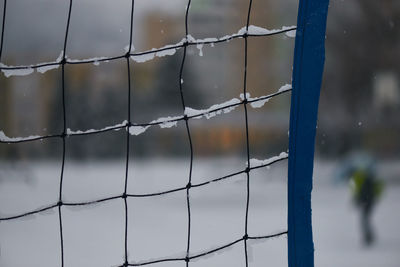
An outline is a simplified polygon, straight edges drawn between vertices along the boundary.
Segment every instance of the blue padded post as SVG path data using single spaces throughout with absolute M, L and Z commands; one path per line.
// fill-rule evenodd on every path
M 293 75 L 293 89 L 291 99 L 290 128 L 289 137 L 288 188 L 288 267 L 314 267 L 314 250 L 311 219 L 311 199 L 314 150 L 318 106 L 325 55 L 325 50 L 324 46 L 325 38 L 326 22 L 329 0 L 300 0 L 298 12 L 297 28 L 295 45 Z

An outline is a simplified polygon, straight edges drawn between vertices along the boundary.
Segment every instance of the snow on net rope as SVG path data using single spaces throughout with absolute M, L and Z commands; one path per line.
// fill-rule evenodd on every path
M 261 160 L 250 158 L 248 122 L 248 107 L 255 108 L 260 108 L 272 98 L 291 91 L 291 85 L 283 85 L 276 93 L 252 98 L 247 91 L 247 69 L 248 37 L 264 37 L 279 34 L 285 34 L 290 37 L 295 37 L 296 26 L 292 26 L 279 29 L 269 30 L 249 24 L 252 4 L 252 0 L 249 1 L 247 13 L 247 24 L 236 33 L 217 38 L 213 37 L 201 39 L 197 39 L 189 34 L 188 19 L 191 0 L 188 0 L 185 15 L 185 36 L 180 42 L 141 52 L 134 52 L 132 41 L 134 10 L 134 0 L 131 4 L 129 45 L 125 49 L 125 53 L 115 57 L 101 57 L 85 59 L 68 59 L 66 52 L 73 1 L 69 0 L 68 14 L 64 39 L 63 48 L 58 58 L 53 62 L 45 62 L 34 65 L 20 66 L 7 66 L 1 62 L 4 39 L 4 30 L 6 26 L 7 0 L 4 0 L 3 11 L 3 20 L 1 32 L 0 55 L 0 69 L 6 77 L 17 75 L 28 75 L 36 71 L 42 73 L 52 69 L 61 68 L 62 77 L 61 81 L 62 95 L 63 131 L 59 134 L 42 136 L 8 137 L 4 132 L 0 130 L 0 143 L 20 143 L 29 142 L 51 138 L 62 138 L 62 162 L 59 188 L 58 201 L 21 214 L 7 215 L 9 216 L 0 215 L 0 221 L 8 221 L 56 209 L 58 213 L 61 258 L 61 266 L 64 266 L 63 206 L 81 206 L 92 205 L 112 200 L 119 199 L 123 200 L 125 210 L 124 249 L 124 260 L 119 266 L 137 266 L 153 264 L 162 262 L 183 261 L 188 267 L 190 262 L 204 257 L 209 257 L 226 250 L 239 243 L 243 242 L 246 267 L 249 263 L 249 240 L 264 240 L 287 234 L 286 230 L 266 236 L 248 236 L 248 222 L 250 191 L 250 174 L 253 169 L 268 167 L 277 162 L 288 159 L 288 154 L 284 152 L 269 159 Z M 84 202 L 67 202 L 62 199 L 66 144 L 66 138 L 75 136 L 96 134 L 116 130 L 126 130 L 126 158 L 124 187 L 121 194 Z M 99 129 L 75 130 L 67 128 L 66 118 L 68 115 L 65 108 L 66 104 L 65 95 L 65 64 L 97 64 L 126 58 L 127 80 L 128 84 L 127 93 L 128 104 L 126 120 L 118 124 Z M 184 121 L 190 148 L 190 167 L 186 185 L 166 191 L 137 194 L 130 194 L 127 189 L 129 166 L 129 147 L 131 135 L 143 134 L 148 128 L 157 125 L 162 128 L 175 127 L 178 121 Z M 165 258 L 155 258 L 137 262 L 128 257 L 128 198 L 147 197 L 169 194 L 178 191 L 186 191 L 186 202 L 188 223 L 186 251 L 177 256 Z M 244 39 L 244 57 L 243 92 L 239 97 L 199 110 L 188 107 L 185 103 L 185 96 L 183 92 L 183 73 L 188 46 L 196 46 L 201 56 L 203 46 L 208 44 L 213 47 L 217 44 L 230 41 L 237 38 Z M 246 200 L 245 225 L 242 237 L 232 238 L 232 242 L 217 247 L 207 248 L 200 252 L 191 251 L 191 216 L 190 193 L 191 189 L 226 180 L 241 174 L 246 174 Z M 230 112 L 239 106 L 244 106 L 246 141 L 246 150 L 247 158 L 242 170 L 219 177 L 208 178 L 206 182 L 192 184 L 193 149 L 189 120 L 204 117 L 208 119 L 221 114 Z M 182 109 L 181 115 L 171 115 L 153 120 L 147 123 L 136 123 L 131 120 L 131 91 L 130 60 L 138 63 L 145 62 L 154 58 L 174 55 L 178 49 L 183 49 L 183 56 L 181 62 L 178 80 Z

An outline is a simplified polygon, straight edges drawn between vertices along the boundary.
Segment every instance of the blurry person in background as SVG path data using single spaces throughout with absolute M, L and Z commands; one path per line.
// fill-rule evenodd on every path
M 367 246 L 371 245 L 375 239 L 375 235 L 371 223 L 371 215 L 376 204 L 382 193 L 383 189 L 383 185 L 382 181 L 378 180 L 374 172 L 369 171 L 368 169 L 361 169 L 355 169 L 351 177 L 351 184 L 353 195 L 354 202 L 357 208 L 358 207 L 360 211 L 361 227 L 363 239 L 363 243 Z
M 383 182 L 377 177 L 375 167 L 375 160 L 368 154 L 364 152 L 356 152 L 347 157 L 342 165 L 340 177 L 349 179 L 353 200 L 355 205 L 360 213 L 360 225 L 363 243 L 366 247 L 372 245 L 375 239 L 375 234 L 371 222 L 372 213 L 377 202 L 381 197 L 383 190 Z

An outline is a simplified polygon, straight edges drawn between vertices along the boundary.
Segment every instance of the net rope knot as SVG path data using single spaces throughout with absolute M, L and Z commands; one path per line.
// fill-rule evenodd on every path
M 189 182 L 186 186 L 186 189 L 190 189 L 192 186 L 193 185 Z

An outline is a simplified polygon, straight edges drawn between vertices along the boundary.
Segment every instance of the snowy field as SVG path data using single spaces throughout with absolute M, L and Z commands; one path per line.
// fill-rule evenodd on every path
M 332 181 L 333 164 L 319 161 L 316 165 L 313 196 L 313 220 L 316 266 L 327 267 L 381 266 L 386 267 L 400 267 L 400 216 L 398 210 L 400 199 L 400 185 L 393 182 L 387 182 L 385 193 L 374 214 L 373 223 L 377 232 L 378 239 L 375 245 L 365 249 L 360 242 L 358 214 L 352 205 L 348 188 L 344 185 L 335 185 Z M 65 267 L 96 266 L 117 266 L 124 262 L 124 202 L 119 198 L 98 204 L 81 207 L 62 207 Z M 128 199 L 129 216 L 128 239 L 129 263 L 138 263 L 154 259 L 185 256 L 187 232 L 186 192 L 184 190 L 162 196 Z M 191 256 L 229 243 L 242 237 L 244 233 L 246 194 L 245 176 L 243 174 L 226 180 L 191 189 L 190 194 L 192 222 L 191 245 Z M 46 267 L 60 266 L 60 242 L 57 207 L 38 214 L 18 219 L 0 222 L 0 266 L 9 267 L 35 266 Z M 55 204 L 58 200 L 58 190 L 60 171 L 60 163 L 25 163 L 18 165 L 2 165 L 0 169 L 0 216 L 4 217 L 22 213 Z M 262 168 L 251 172 L 249 223 L 249 236 L 256 236 L 272 234 L 286 230 L 286 162 L 280 162 L 269 168 Z M 124 162 L 66 162 L 64 177 L 63 198 L 65 202 L 81 202 L 122 194 L 124 185 Z M 167 161 L 151 160 L 130 162 L 128 192 L 134 194 L 157 192 L 187 185 L 188 161 L 175 160 Z M 249 241 L 250 266 L 287 266 L 286 235 L 267 240 Z M 193 184 L 199 183 L 241 170 L 246 167 L 243 160 L 194 160 Z M 189 266 L 244 266 L 244 254 L 243 241 L 227 249 L 192 262 Z M 184 262 L 155 263 L 157 267 L 184 266 Z

